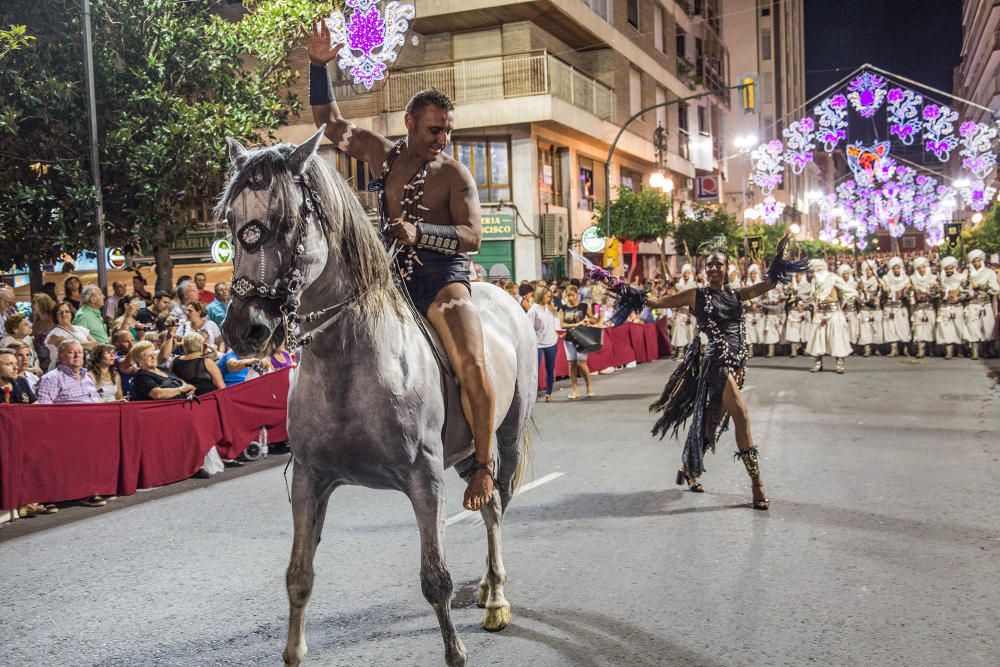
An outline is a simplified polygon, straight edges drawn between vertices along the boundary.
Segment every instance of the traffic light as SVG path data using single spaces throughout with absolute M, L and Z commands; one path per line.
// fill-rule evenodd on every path
M 757 75 L 744 75 L 740 86 L 741 100 L 742 107 L 744 114 L 757 114 L 757 109 L 756 89 L 757 83 Z

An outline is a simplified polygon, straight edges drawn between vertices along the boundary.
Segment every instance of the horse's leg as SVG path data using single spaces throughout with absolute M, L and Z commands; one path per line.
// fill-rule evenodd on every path
M 319 544 L 329 498 L 333 489 L 332 485 L 324 485 L 305 467 L 296 466 L 293 473 L 292 490 L 292 507 L 294 532 L 292 552 L 286 575 L 286 584 L 290 606 L 288 636 L 283 655 L 284 664 L 289 667 L 298 667 L 305 658 L 307 647 L 304 634 L 305 608 L 312 590 L 314 577 L 313 562 L 316 548 Z
M 451 602 L 453 595 L 453 581 L 445 565 L 444 542 L 444 496 L 443 469 L 415 477 L 413 486 L 408 493 L 415 512 L 421 539 L 421 585 L 424 596 L 436 612 L 445 646 L 445 661 L 448 667 L 465 667 L 467 660 L 467 653 L 451 619 Z
M 486 609 L 482 626 L 486 631 L 499 631 L 504 629 L 511 620 L 510 604 L 505 598 L 503 588 L 507 577 L 502 558 L 502 531 L 501 527 L 503 515 L 499 491 L 494 491 L 491 501 L 481 509 L 481 513 L 487 532 L 487 569 L 479 585 L 476 604 Z

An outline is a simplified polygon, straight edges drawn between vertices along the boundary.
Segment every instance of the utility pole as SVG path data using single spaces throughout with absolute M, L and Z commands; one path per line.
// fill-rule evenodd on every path
M 93 55 L 90 10 L 90 0 L 82 0 L 85 79 L 87 90 L 87 108 L 90 126 L 90 136 L 91 170 L 96 195 L 95 210 L 95 219 L 97 227 L 97 237 L 96 241 L 98 286 L 107 295 L 106 254 L 103 221 L 103 211 L 98 144 Z

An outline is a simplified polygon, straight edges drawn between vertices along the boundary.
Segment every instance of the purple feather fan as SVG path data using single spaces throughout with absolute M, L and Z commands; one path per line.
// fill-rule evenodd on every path
M 618 326 L 626 322 L 631 313 L 641 312 L 645 305 L 646 297 L 645 293 L 630 286 L 622 280 L 613 276 L 609 271 L 592 264 L 586 271 L 586 277 L 589 283 L 603 283 L 615 296 L 617 300 L 617 306 L 610 322 L 612 326 Z
M 791 274 L 795 273 L 799 273 L 807 270 L 809 257 L 797 260 L 787 260 L 783 258 L 774 258 L 767 270 L 767 277 L 775 284 L 789 284 L 791 281 Z

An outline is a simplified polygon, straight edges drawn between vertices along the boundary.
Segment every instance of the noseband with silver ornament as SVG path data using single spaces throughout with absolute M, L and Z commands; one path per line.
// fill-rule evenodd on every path
M 332 322 L 334 318 L 360 297 L 360 293 L 334 305 L 304 314 L 298 313 L 303 276 L 297 262 L 305 249 L 301 233 L 309 216 L 315 214 L 324 229 L 328 229 L 328 220 L 320 205 L 318 194 L 309 181 L 309 177 L 304 174 L 293 179 L 301 187 L 303 198 L 301 214 L 302 222 L 297 226 L 293 240 L 289 271 L 282 275 L 271 286 L 265 282 L 266 260 L 263 247 L 270 237 L 271 230 L 259 221 L 254 220 L 244 225 L 236 235 L 238 242 L 234 259 L 234 271 L 238 271 L 242 252 L 259 254 L 259 281 L 242 276 L 235 278 L 232 285 L 233 293 L 242 298 L 257 297 L 281 302 L 279 308 L 282 318 L 285 346 L 290 349 L 307 345 Z M 292 333 L 294 328 L 302 322 L 315 322 L 325 318 L 329 320 L 299 338 Z M 263 175 L 256 174 L 250 177 L 250 188 L 256 190 L 264 189 Z M 269 195 L 264 218 L 264 222 L 269 221 L 272 195 Z M 246 219 L 246 203 L 244 198 L 244 219 Z

